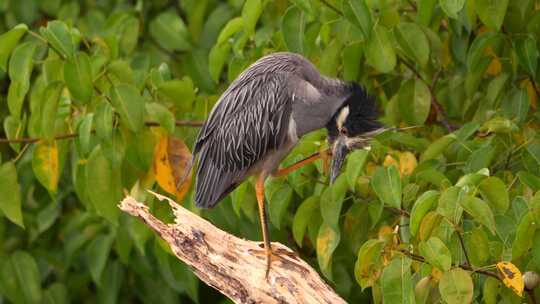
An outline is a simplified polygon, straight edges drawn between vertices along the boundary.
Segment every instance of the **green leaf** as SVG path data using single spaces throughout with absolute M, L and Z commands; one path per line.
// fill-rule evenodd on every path
M 524 171 L 520 171 L 517 175 L 521 183 L 525 184 L 529 187 L 534 191 L 536 191 L 540 190 L 540 177 L 538 177 L 534 175 L 529 172 Z
M 527 212 L 521 219 L 517 227 L 516 236 L 512 244 L 512 259 L 515 260 L 528 253 L 529 249 L 532 247 L 533 240 L 533 236 L 538 227 L 535 218 L 534 214 L 531 212 Z
M 492 176 L 484 179 L 478 186 L 481 194 L 484 199 L 500 213 L 503 214 L 505 213 L 509 206 L 509 195 L 506 186 L 502 180 L 497 177 Z
M 302 247 L 305 233 L 309 223 L 312 219 L 314 213 L 318 211 L 319 205 L 319 197 L 314 195 L 304 200 L 296 212 L 294 216 L 292 227 L 293 236 L 298 246 Z
M 217 40 L 217 44 L 222 44 L 226 42 L 227 40 L 238 32 L 243 28 L 244 21 L 241 17 L 237 17 L 228 21 L 226 25 L 224 26 L 219 35 Z
M 483 287 L 483 299 L 484 303 L 489 304 L 497 304 L 498 302 L 497 298 L 501 288 L 501 282 L 497 279 L 492 277 L 488 277 L 485 281 Z
M 439 203 L 437 209 L 437 213 L 438 213 L 452 222 L 452 223 L 457 224 L 460 222 L 463 210 L 461 206 L 461 202 L 465 199 L 466 193 L 458 187 L 451 187 L 443 191 L 439 199 Z
M 0 68 L 5 72 L 7 71 L 7 67 L 8 59 L 12 51 L 17 45 L 20 39 L 29 28 L 24 24 L 19 24 L 7 32 L 3 33 L 0 37 Z
M 5 118 L 3 125 L 5 134 L 8 139 L 14 139 L 22 137 L 24 130 L 24 122 L 12 116 L 9 116 Z M 18 143 L 10 143 L 10 147 L 16 152 L 20 152 L 20 144 Z
M 208 60 L 209 62 L 209 71 L 212 78 L 215 82 L 218 82 L 225 64 L 229 58 L 231 48 L 231 44 L 225 43 L 223 44 L 218 44 L 214 45 L 210 51 Z
M 15 303 L 40 303 L 42 296 L 40 273 L 37 265 L 33 257 L 25 251 L 16 251 L 3 263 L 0 272 L 0 288 L 9 300 Z
M 439 283 L 439 291 L 443 300 L 450 304 L 454 304 L 471 303 L 473 296 L 473 282 L 469 273 L 461 268 L 456 268 L 444 273 Z
M 146 109 L 149 115 L 151 120 L 159 123 L 161 127 L 163 127 L 169 134 L 173 134 L 175 129 L 175 122 L 174 115 L 166 107 L 158 103 L 155 102 L 146 104 Z
M 104 140 L 108 140 L 112 138 L 113 128 L 113 117 L 114 113 L 112 106 L 108 102 L 103 99 L 102 98 L 96 108 L 94 115 L 94 124 L 96 132 L 97 137 L 104 141 Z
M 93 280 L 97 286 L 102 286 L 101 281 L 102 273 L 106 265 L 109 255 L 110 250 L 114 239 L 111 235 L 100 235 L 92 239 L 86 251 L 86 262 Z
M 144 101 L 139 92 L 134 86 L 127 84 L 120 84 L 111 88 L 110 94 L 112 103 L 119 115 L 122 122 L 126 127 L 135 132 L 139 131 L 144 126 L 144 114 L 145 110 Z
M 437 157 L 446 150 L 447 147 L 456 140 L 456 138 L 455 134 L 448 134 L 438 139 L 431 143 L 421 156 L 420 158 L 420 162 L 423 162 Z
M 51 194 L 55 194 L 57 192 L 59 177 L 60 175 L 58 146 L 56 141 L 52 141 L 48 142 L 41 142 L 36 145 L 33 151 L 32 162 L 32 168 L 37 179 Z
M 418 23 L 424 25 L 422 26 L 427 26 L 431 23 L 432 17 L 435 11 L 435 7 L 438 1 L 439 0 L 418 0 L 417 3 L 417 8 L 418 12 L 417 17 L 417 21 Z
M 378 279 L 380 269 L 383 265 L 380 263 L 381 257 L 381 252 L 384 245 L 384 241 L 371 239 L 365 242 L 361 247 L 358 252 L 357 259 L 355 265 L 354 271 L 355 277 L 362 290 L 366 288 L 374 285 Z
M 342 46 L 337 39 L 333 39 L 330 43 L 324 50 L 322 54 L 321 59 L 319 66 L 321 73 L 328 76 L 335 77 L 337 76 L 339 65 L 340 57 L 342 50 Z
M 448 17 L 454 18 L 458 18 L 458 13 L 462 10 L 465 3 L 465 0 L 439 0 L 439 3 L 442 9 Z
M 488 204 L 482 200 L 478 198 L 470 196 L 467 196 L 465 199 L 459 200 L 462 208 L 476 220 L 482 224 L 487 228 L 495 235 L 496 231 L 494 215 L 490 208 Z
M 98 214 L 104 217 L 112 223 L 116 223 L 119 214 L 119 210 L 117 207 L 121 197 L 119 192 L 120 188 L 117 180 L 110 163 L 103 153 L 102 148 L 98 145 L 93 150 L 88 159 L 86 171 L 86 187 L 89 189 L 88 194 L 91 201 Z
M 346 173 L 347 181 L 351 190 L 355 191 L 356 182 L 362 171 L 366 162 L 369 152 L 364 149 L 360 150 L 356 150 L 349 154 L 346 169 Z
M 286 46 L 289 51 L 301 54 L 305 53 L 304 52 L 304 44 L 305 28 L 306 22 L 305 13 L 296 6 L 292 6 L 288 8 L 283 17 L 281 25 L 281 31 L 283 35 L 284 41 Z
M 23 101 L 30 84 L 30 79 L 33 67 L 33 56 L 36 46 L 33 42 L 26 42 L 19 45 L 14 49 L 9 62 L 9 76 L 12 82 L 18 84 L 17 93 L 18 98 L 13 99 L 8 97 L 8 106 L 11 114 L 18 118 L 20 117 Z M 9 94 L 11 94 L 11 85 Z
M 472 264 L 475 266 L 480 267 L 485 266 L 488 261 L 490 257 L 490 253 L 489 240 L 487 235 L 482 227 L 479 227 L 474 229 L 465 235 L 468 253 Z
M 322 217 L 325 223 L 332 227 L 333 229 L 338 230 L 339 228 L 339 219 L 343 202 L 347 191 L 347 184 L 345 176 L 341 174 L 337 179 L 330 187 L 326 188 L 321 197 L 321 201 L 320 205 Z
M 343 66 L 343 79 L 349 81 L 356 81 L 361 71 L 358 67 L 362 66 L 363 53 L 364 49 L 363 47 L 363 43 L 359 42 L 355 42 L 348 45 L 344 48 L 343 53 L 343 62 L 346 62 L 347 64 Z
M 349 21 L 360 29 L 362 33 L 366 40 L 371 39 L 371 34 L 373 27 L 373 23 L 371 13 L 369 8 L 365 0 L 347 0 L 343 2 L 343 13 L 347 19 Z
M 397 60 L 396 55 L 389 36 L 388 31 L 385 27 L 379 25 L 375 27 L 373 34 L 366 44 L 366 55 L 367 63 L 382 73 L 387 73 L 391 72 L 394 68 Z
M 165 81 L 161 83 L 158 87 L 158 91 L 160 95 L 165 99 L 175 104 L 178 109 L 183 112 L 187 112 L 192 108 L 192 104 L 195 99 L 195 93 L 194 86 L 192 81 L 189 77 L 185 77 L 181 80 L 175 80 Z
M 402 192 L 401 185 L 401 181 L 399 173 L 395 166 L 392 165 L 386 168 L 378 167 L 372 177 L 371 184 L 375 192 L 381 201 L 386 204 L 392 207 L 400 209 L 401 207 L 401 198 Z
M 515 121 L 518 125 L 522 124 L 526 121 L 529 110 L 530 104 L 529 99 L 530 101 L 529 95 L 525 87 L 520 89 L 514 89 L 511 94 L 510 98 L 506 98 L 502 100 L 502 108 L 505 115 L 509 120 Z
M 429 42 L 421 27 L 414 23 L 408 22 L 401 22 L 395 29 L 396 39 L 399 45 L 409 59 L 423 67 L 427 65 L 429 59 L 430 53 L 430 47 Z
M 80 103 L 85 104 L 89 102 L 92 96 L 93 90 L 93 86 L 91 66 L 89 58 L 87 54 L 83 52 L 79 52 L 76 56 L 66 61 L 64 65 L 64 78 L 66 85 L 74 99 Z
M 94 113 L 90 113 L 85 115 L 80 122 L 78 126 L 78 136 L 76 141 L 78 145 L 80 153 L 84 156 L 90 152 L 90 141 L 91 141 L 93 121 Z
M 506 13 L 509 0 L 475 0 L 475 9 L 481 21 L 490 29 L 495 31 L 499 31 L 504 19 Z
M 440 270 L 444 272 L 449 270 L 451 266 L 452 262 L 452 257 L 450 251 L 446 246 L 439 238 L 435 237 L 431 237 L 426 241 L 420 243 L 418 248 L 420 253 L 425 259 L 428 263 L 436 267 Z
M 279 229 L 281 229 L 281 224 L 286 212 L 289 205 L 292 200 L 293 196 L 293 190 L 288 183 L 284 182 L 276 181 L 271 183 L 268 187 L 265 187 L 266 197 L 268 199 L 269 213 L 269 217 L 272 224 Z
M 471 45 L 468 52 L 467 57 L 467 65 L 470 71 L 476 71 L 478 68 L 482 58 L 485 56 L 484 50 L 489 46 L 493 45 L 497 41 L 500 36 L 496 33 L 490 32 L 486 32 L 477 36 Z
M 149 27 L 149 33 L 164 49 L 171 51 L 183 51 L 190 50 L 192 47 L 190 40 L 188 29 L 182 19 L 171 9 L 160 14 L 151 21 Z
M 50 285 L 48 289 L 44 291 L 42 304 L 69 304 L 68 293 L 66 288 L 63 284 L 59 283 L 52 283 L 54 284 Z
M 20 186 L 18 180 L 16 168 L 13 162 L 6 162 L 0 166 L 0 193 L 9 193 L 9 195 L 0 195 L 0 209 L 5 216 L 12 222 L 24 228 L 23 218 L 22 214 Z
M 386 303 L 398 303 L 409 304 L 415 303 L 414 291 L 412 283 L 412 276 L 410 270 L 410 268 L 412 261 L 407 257 L 399 255 L 391 261 L 389 265 L 384 268 L 381 279 L 383 302 Z
M 521 40 L 517 41 L 515 47 L 518 59 L 519 64 L 526 70 L 529 75 L 535 77 L 537 69 L 537 64 L 539 53 L 537 47 L 536 39 L 532 36 L 528 36 Z
M 246 32 L 250 35 L 254 35 L 256 25 L 263 10 L 263 4 L 262 0 L 246 0 L 243 7 L 242 12 L 242 16 L 244 28 Z
M 540 164 L 540 142 L 536 141 L 538 142 L 533 142 L 527 145 L 527 150 L 532 157 L 536 161 L 539 166 Z
M 71 58 L 75 57 L 76 49 L 78 48 L 78 44 L 70 29 L 64 22 L 56 20 L 47 23 L 47 28 L 40 28 L 40 32 L 46 39 L 51 46 L 63 56 L 67 58 Z
M 439 198 L 439 192 L 434 190 L 428 190 L 418 197 L 412 208 L 411 213 L 409 226 L 410 228 L 411 235 L 415 236 L 419 230 L 421 222 L 424 217 L 435 205 Z
M 429 114 L 431 107 L 431 94 L 426 84 L 419 79 L 415 80 L 409 79 L 401 87 L 398 93 L 398 104 L 401 115 L 405 122 L 411 125 L 423 125 Z
M 332 256 L 340 241 L 340 234 L 339 230 L 335 230 L 330 226 L 323 222 L 319 229 L 316 246 L 318 262 L 322 272 L 325 277 L 331 280 L 332 278 Z
M 41 105 L 41 135 L 50 140 L 54 139 L 55 133 L 55 126 L 57 118 L 58 112 L 58 106 L 60 101 L 61 95 L 63 88 L 63 83 L 58 81 L 54 81 L 49 84 L 46 88 L 43 94 L 43 102 Z

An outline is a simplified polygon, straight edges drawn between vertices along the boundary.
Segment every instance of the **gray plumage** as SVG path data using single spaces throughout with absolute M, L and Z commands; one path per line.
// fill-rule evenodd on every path
M 198 158 L 195 201 L 198 207 L 209 208 L 214 206 L 225 196 L 249 176 L 260 172 L 266 176 L 278 168 L 280 162 L 290 151 L 304 134 L 324 127 L 343 103 L 351 94 L 352 87 L 349 83 L 325 77 L 320 74 L 312 63 L 299 55 L 288 53 L 274 53 L 258 60 L 240 75 L 223 94 L 214 107 L 200 132 L 194 148 L 194 158 Z

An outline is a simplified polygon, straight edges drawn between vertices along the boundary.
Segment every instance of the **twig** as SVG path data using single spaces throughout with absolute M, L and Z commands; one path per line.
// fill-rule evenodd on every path
M 528 78 L 531 83 L 533 87 L 537 98 L 540 98 L 540 92 L 537 86 L 535 81 L 534 80 L 531 75 L 528 75 Z
M 175 223 L 165 224 L 151 214 L 147 206 L 128 196 L 120 203 L 119 208 L 123 211 L 142 220 L 149 227 L 168 243 L 175 256 L 190 266 L 193 272 L 203 281 L 228 297 L 236 303 L 307 303 L 320 304 L 324 303 L 345 304 L 346 302 L 341 298 L 322 280 L 317 272 L 307 263 L 299 258 L 297 254 L 285 246 L 276 242 L 272 243 L 274 254 L 271 269 L 266 280 L 265 277 L 266 267 L 265 254 L 260 243 L 239 238 L 225 232 L 164 196 L 151 192 L 155 196 L 162 201 L 166 200 L 173 209 Z
M 406 1 L 410 4 L 414 11 L 417 11 L 417 7 L 415 3 L 413 1 L 409 0 Z
M 332 10 L 339 15 L 343 17 L 344 16 L 342 12 L 337 8 L 325 0 L 320 0 L 321 3 L 327 7 Z
M 42 138 L 30 137 L 26 137 L 22 138 L 13 138 L 15 139 L 0 138 L 0 144 L 5 143 L 34 143 L 42 140 Z M 176 120 L 175 123 L 176 126 L 197 127 L 203 126 L 201 125 L 205 122 L 201 121 Z M 53 138 L 55 140 L 61 140 L 74 138 L 78 136 L 78 133 L 70 133 L 66 134 L 58 135 Z M 156 126 L 160 126 L 159 122 L 146 122 L 145 125 L 149 127 Z M 96 131 L 92 130 L 92 134 Z
M 414 73 L 416 77 L 426 84 L 430 93 L 431 97 L 431 105 L 434 109 L 438 116 L 441 124 L 450 132 L 454 131 L 455 127 L 450 124 L 446 116 L 447 116 L 445 112 L 437 98 L 434 90 L 437 80 L 438 82 L 439 75 L 441 71 L 439 70 L 435 75 L 432 84 L 428 83 L 416 69 L 409 63 L 405 60 L 401 59 L 400 61 L 410 70 Z
M 464 253 L 467 265 L 471 265 L 467 250 L 466 249 L 463 238 L 460 231 L 455 228 L 457 227 L 454 227 L 454 228 L 456 232 L 462 248 L 462 250 Z

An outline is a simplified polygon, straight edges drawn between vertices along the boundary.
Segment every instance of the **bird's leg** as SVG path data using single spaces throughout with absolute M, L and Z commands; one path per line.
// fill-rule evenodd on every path
M 266 256 L 266 269 L 265 278 L 268 278 L 271 262 L 272 254 L 272 250 L 269 237 L 268 226 L 268 221 L 266 213 L 264 192 L 264 188 L 265 174 L 261 173 L 257 178 L 256 185 L 256 196 L 259 208 L 259 215 L 264 244 L 264 248 Z
M 281 169 L 276 172 L 271 175 L 275 177 L 280 177 L 284 175 L 286 175 L 300 168 L 321 158 L 321 153 L 314 153 L 314 154 L 289 166 L 285 168 Z

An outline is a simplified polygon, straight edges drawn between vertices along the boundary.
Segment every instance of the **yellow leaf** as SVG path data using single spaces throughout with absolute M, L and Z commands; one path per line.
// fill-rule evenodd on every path
M 51 142 L 39 142 L 34 148 L 32 160 L 32 167 L 37 179 L 46 189 L 52 193 L 56 193 L 58 184 L 59 172 L 59 165 L 58 150 L 56 140 Z
M 508 288 L 512 289 L 515 293 L 521 297 L 524 289 L 524 281 L 521 273 L 519 269 L 513 264 L 509 262 L 500 262 L 496 264 L 496 266 L 503 276 L 503 282 Z
M 498 57 L 496 56 L 494 56 L 488 67 L 486 71 L 486 74 L 492 76 L 497 76 L 501 73 L 502 67 L 501 63 Z
M 406 151 L 399 154 L 399 170 L 402 176 L 404 175 L 407 176 L 412 174 L 417 165 L 417 161 L 416 158 L 413 153 L 409 152 L 410 151 Z
M 527 90 L 531 107 L 535 110 L 537 109 L 537 94 L 533 83 L 528 79 L 526 79 L 521 82 L 521 87 L 525 87 Z
M 191 153 L 188 148 L 182 140 L 166 136 L 162 136 L 155 149 L 154 158 L 154 163 L 153 167 L 156 180 L 159 186 L 167 192 L 176 196 L 177 201 L 182 201 L 190 186 L 192 177 L 191 168 L 188 168 L 188 165 L 191 160 Z M 177 185 L 181 179 L 185 176 L 187 170 L 191 170 L 188 174 L 180 187 L 177 189 Z
M 392 156 L 388 154 L 385 158 L 383 164 L 384 167 L 388 167 L 392 165 L 396 165 L 394 166 L 399 167 L 399 165 L 396 159 Z

